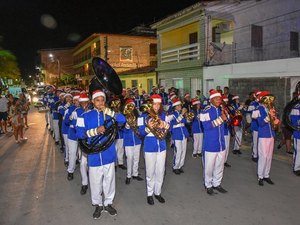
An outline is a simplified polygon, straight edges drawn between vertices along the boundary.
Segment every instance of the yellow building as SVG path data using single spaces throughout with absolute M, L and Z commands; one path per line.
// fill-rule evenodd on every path
M 143 36 L 134 36 L 117 34 L 95 33 L 76 46 L 73 50 L 74 69 L 75 69 L 76 77 L 80 86 L 87 88 L 91 79 L 94 75 L 91 66 L 92 58 L 96 56 L 106 60 L 114 69 L 118 73 L 137 69 L 156 65 L 156 53 L 157 49 L 155 37 Z M 139 82 L 144 84 L 148 78 L 144 76 L 138 78 Z M 135 80 L 134 76 L 138 76 L 141 74 L 136 74 L 132 77 Z M 126 78 L 125 85 L 127 85 L 128 78 Z M 144 81 L 139 81 L 142 79 L 147 79 Z M 153 80 L 154 84 L 157 82 Z
M 148 93 L 152 92 L 152 87 L 157 85 L 157 74 L 154 67 L 144 67 L 142 68 L 136 69 L 134 70 L 126 71 L 119 73 L 119 76 L 121 80 L 123 87 L 124 88 L 128 88 L 137 87 L 139 91 L 140 95 L 143 89 L 144 90 Z

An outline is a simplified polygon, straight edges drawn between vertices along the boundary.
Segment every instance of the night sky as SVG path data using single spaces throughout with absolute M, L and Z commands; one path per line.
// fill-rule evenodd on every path
M 16 55 L 23 78 L 25 78 L 30 74 L 36 73 L 34 69 L 37 62 L 37 53 L 37 49 L 72 47 L 93 33 L 99 32 L 118 33 L 126 33 L 136 26 L 142 24 L 148 25 L 195 3 L 201 0 L 115 0 L 18 0 L 0 0 L 0 46 L 5 49 L 11 51 Z

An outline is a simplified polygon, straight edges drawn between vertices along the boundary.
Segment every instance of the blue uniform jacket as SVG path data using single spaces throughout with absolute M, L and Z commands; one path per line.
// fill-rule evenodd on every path
M 193 112 L 195 116 L 192 122 L 192 131 L 193 135 L 195 133 L 203 133 L 203 130 L 202 125 L 200 120 L 200 116 L 201 110 L 192 110 L 192 112 Z
M 300 124 L 300 104 L 297 104 L 292 110 L 290 114 L 291 121 L 294 126 L 299 126 Z M 300 131 L 295 130 L 294 132 L 293 130 L 293 134 L 294 138 L 299 139 L 300 139 Z
M 77 118 L 77 122 L 76 126 L 77 136 L 79 139 L 83 139 L 87 138 L 89 143 L 91 141 L 91 137 L 88 137 L 87 132 L 87 131 L 104 125 L 104 113 L 97 110 L 98 109 L 94 109 L 84 113 L 80 116 Z M 108 164 L 115 162 L 116 158 L 116 152 L 115 145 L 113 142 L 113 144 L 109 146 L 106 150 L 100 153 L 92 154 L 88 154 L 88 166 L 91 167 L 96 167 Z M 120 123 L 125 123 L 126 120 L 123 114 L 118 114 L 113 117 L 115 117 L 117 122 Z M 105 118 L 108 119 L 112 118 L 110 116 L 105 114 Z
M 261 105 L 258 108 L 259 113 L 258 118 L 258 137 L 261 138 L 270 138 L 275 136 L 275 133 L 273 129 L 272 128 L 269 117 L 268 112 L 269 111 L 265 106 Z
M 77 109 L 75 105 L 71 105 L 66 111 L 66 114 L 64 120 L 63 118 L 63 123 L 65 123 L 68 128 L 69 126 L 68 133 L 68 139 L 73 140 L 77 140 L 76 131 L 76 129 L 73 122 L 73 117 L 76 117 L 77 120 L 77 115 L 75 110 Z
M 248 112 L 252 113 L 251 114 L 251 118 L 252 118 L 251 122 L 251 126 L 250 127 L 252 131 L 258 131 L 258 123 L 257 119 L 258 113 L 258 109 L 259 103 L 256 101 L 252 101 L 249 106 L 248 108 Z
M 171 135 L 172 140 L 182 140 L 188 137 L 189 135 L 188 131 L 185 125 L 188 124 L 188 120 L 179 113 L 181 112 L 175 111 L 170 115 L 169 114 L 168 119 L 170 123 L 170 127 Z
M 151 132 L 149 133 L 148 133 L 146 128 L 146 124 L 149 119 L 147 115 L 149 115 L 147 113 L 143 113 L 139 118 L 138 121 L 138 123 L 140 134 L 143 138 L 144 136 L 144 146 L 143 148 L 144 152 L 161 152 L 166 150 L 166 140 L 160 140 L 154 136 Z M 163 112 L 159 117 L 162 121 L 166 121 L 166 114 Z
M 58 120 L 58 113 L 56 107 L 56 102 L 60 100 L 59 99 L 57 96 L 54 96 L 50 98 L 49 101 L 49 107 L 50 109 L 54 120 Z
M 200 117 L 200 121 L 202 122 L 204 135 L 203 138 L 203 150 L 209 152 L 219 152 L 225 150 L 224 126 L 224 122 L 220 119 L 221 115 L 221 109 L 211 105 L 212 106 L 208 106 L 201 112 Z
M 124 134 L 124 140 L 123 145 L 126 146 L 133 146 L 138 145 L 142 143 L 141 139 L 137 136 L 133 130 L 133 129 L 130 128 L 128 124 L 127 123 L 124 129 L 123 136 Z

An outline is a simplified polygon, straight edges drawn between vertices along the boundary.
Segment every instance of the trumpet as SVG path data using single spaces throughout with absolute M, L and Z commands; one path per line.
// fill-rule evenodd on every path
M 269 119 L 270 117 L 270 122 L 273 130 L 277 131 L 279 128 L 279 123 L 275 124 L 276 116 L 274 116 L 271 115 L 270 111 L 273 110 L 275 114 L 276 115 L 277 113 L 276 108 L 275 110 L 274 104 L 275 96 L 271 95 L 267 95 L 265 96 L 261 99 L 261 101 L 264 105 L 265 104 L 268 109 L 269 109 L 268 113 Z

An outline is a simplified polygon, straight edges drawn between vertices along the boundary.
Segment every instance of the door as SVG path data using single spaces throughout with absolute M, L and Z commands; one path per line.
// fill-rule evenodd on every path
M 198 78 L 191 78 L 191 92 L 190 94 L 193 99 L 196 95 L 196 91 L 198 90 L 201 90 L 202 93 L 202 79 Z
M 208 97 L 209 97 L 209 90 L 214 88 L 214 79 L 207 79 L 206 81 L 206 85 L 205 96 Z

